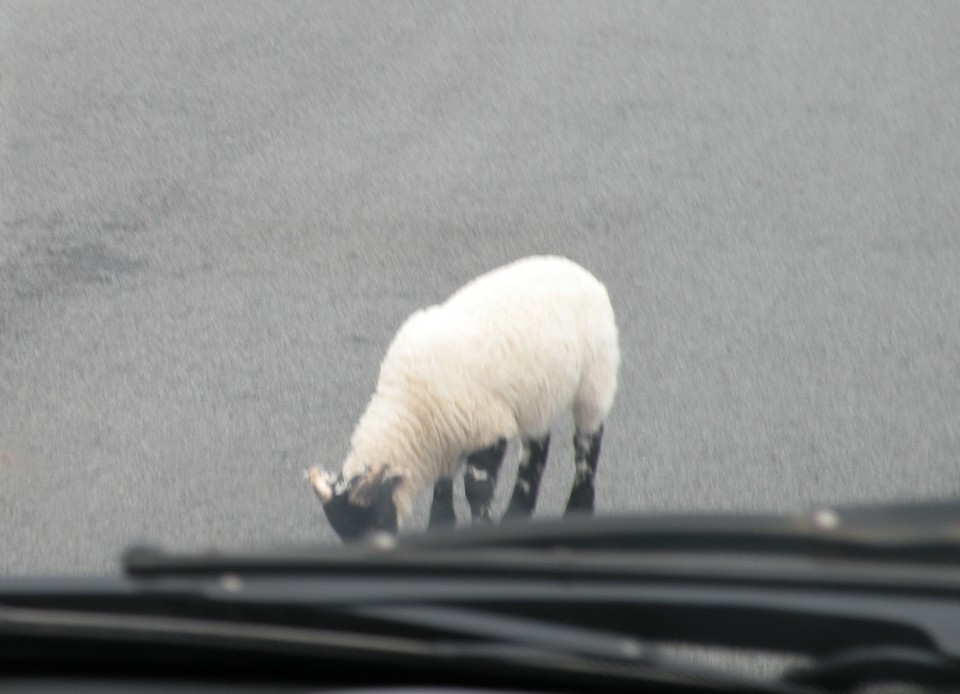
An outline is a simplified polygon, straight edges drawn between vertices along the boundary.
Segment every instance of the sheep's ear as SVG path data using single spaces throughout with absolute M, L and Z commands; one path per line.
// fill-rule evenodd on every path
M 334 497 L 334 487 L 335 479 L 332 473 L 325 471 L 315 466 L 306 471 L 306 475 L 312 487 L 322 504 L 326 505 Z
M 371 506 L 383 491 L 391 493 L 397 483 L 407 476 L 405 472 L 394 470 L 386 466 L 384 466 L 362 478 L 351 491 L 349 498 L 350 503 L 365 508 Z

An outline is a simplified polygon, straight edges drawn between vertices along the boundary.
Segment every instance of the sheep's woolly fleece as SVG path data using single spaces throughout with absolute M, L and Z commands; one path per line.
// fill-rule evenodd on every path
M 356 427 L 342 472 L 345 479 L 389 466 L 389 474 L 404 478 L 393 496 L 401 521 L 409 516 L 414 499 L 441 478 L 453 477 L 467 453 L 493 445 L 499 438 L 543 437 L 559 414 L 572 409 L 577 432 L 594 433 L 605 420 L 614 400 L 620 356 L 614 313 L 605 287 L 587 271 L 568 259 L 557 257 L 530 257 L 499 268 L 468 282 L 444 303 L 415 312 L 400 327 L 381 364 L 377 389 Z

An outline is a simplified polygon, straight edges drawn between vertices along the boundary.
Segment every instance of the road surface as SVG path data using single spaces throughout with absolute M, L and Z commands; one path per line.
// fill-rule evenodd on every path
M 380 356 L 403 318 L 485 270 L 530 253 L 556 253 L 579 260 L 608 284 L 622 332 L 622 381 L 600 459 L 598 506 L 601 514 L 674 510 L 796 510 L 824 504 L 948 496 L 960 490 L 960 144 L 960 5 L 950 2 L 620 3 L 331 3 L 45 2 L 0 0 L 0 574 L 112 572 L 122 547 L 141 540 L 186 549 L 336 541 L 301 474 L 309 464 L 340 465 L 351 429 L 374 385 Z M 571 425 L 559 424 L 537 514 L 559 514 L 572 476 Z M 500 508 L 512 482 L 509 462 L 501 476 Z

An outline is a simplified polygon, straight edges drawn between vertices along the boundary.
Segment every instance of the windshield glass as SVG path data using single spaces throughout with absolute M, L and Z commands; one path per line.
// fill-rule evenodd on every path
M 143 541 L 183 550 L 336 543 L 368 522 L 409 535 L 437 522 L 499 521 L 520 490 L 535 500 L 534 518 L 560 517 L 569 505 L 605 515 L 691 511 L 772 512 L 955 495 L 960 454 L 960 164 L 960 6 L 950 3 L 202 3 L 30 2 L 0 1 L 0 575 L 114 573 L 124 547 Z M 481 274 L 528 256 L 567 257 L 589 275 L 540 267 L 511 283 L 491 285 L 447 314 L 422 313 L 412 332 L 386 367 L 385 355 L 410 313 L 443 301 Z M 378 388 L 426 387 L 432 408 L 463 426 L 410 423 L 410 408 L 372 407 L 372 419 L 397 425 L 355 439 L 358 463 L 344 475 L 354 432 Z M 541 479 L 516 475 L 531 459 L 545 465 Z M 450 459 L 462 466 L 445 478 L 429 470 Z M 563 408 L 547 433 L 534 416 Z

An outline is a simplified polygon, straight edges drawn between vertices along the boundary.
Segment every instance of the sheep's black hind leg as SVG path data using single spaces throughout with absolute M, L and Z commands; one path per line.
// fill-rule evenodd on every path
M 468 456 L 464 478 L 464 485 L 465 495 L 470 505 L 473 522 L 477 524 L 488 524 L 492 522 L 491 509 L 491 504 L 496 485 L 497 477 L 507 446 L 506 439 L 500 439 L 494 446 L 474 452 Z
M 548 434 L 540 440 L 524 439 L 521 445 L 521 453 L 516 481 L 508 507 L 502 519 L 507 520 L 528 517 L 532 514 L 537 501 L 540 482 L 545 466 L 549 448 L 550 436 Z
M 433 497 L 428 524 L 428 528 L 449 527 L 456 525 L 456 517 L 453 500 L 453 479 L 441 479 L 434 485 Z
M 592 513 L 594 509 L 594 502 L 595 494 L 594 483 L 603 432 L 603 425 L 592 435 L 579 432 L 575 434 L 574 440 L 575 454 L 575 477 L 573 485 L 566 507 L 565 514 L 582 513 Z

